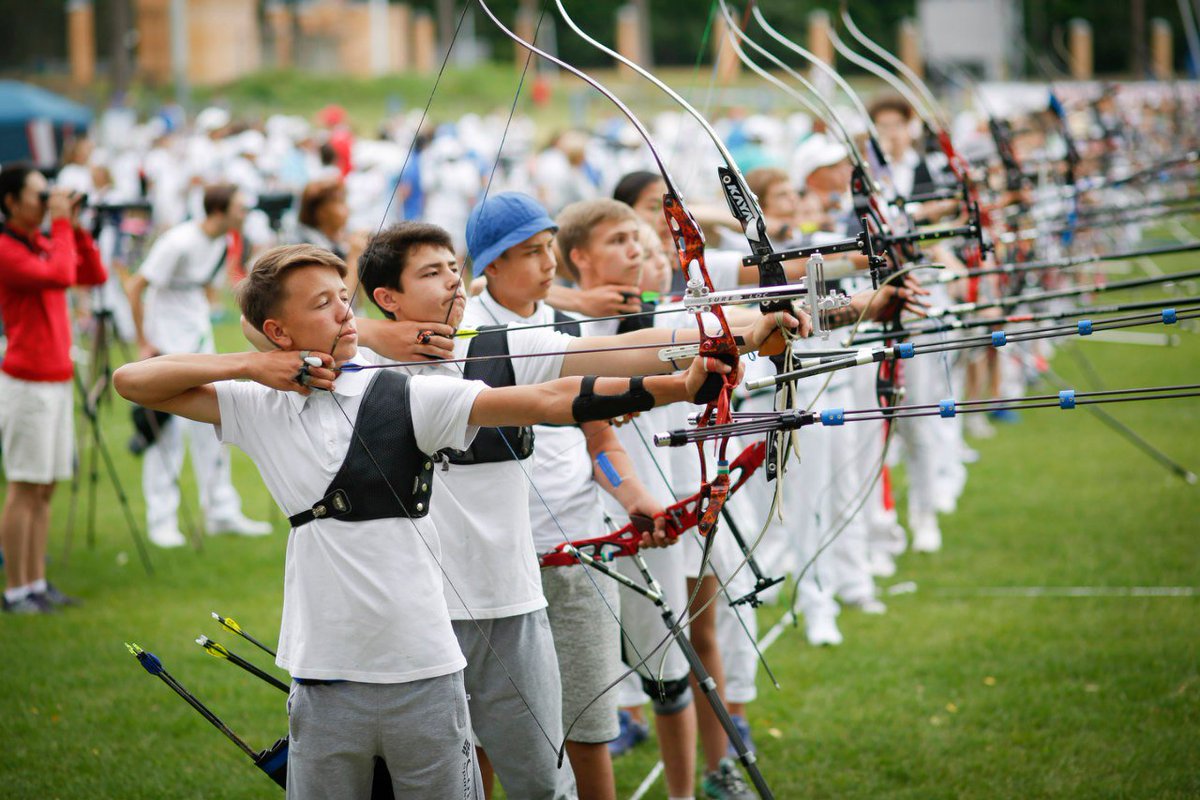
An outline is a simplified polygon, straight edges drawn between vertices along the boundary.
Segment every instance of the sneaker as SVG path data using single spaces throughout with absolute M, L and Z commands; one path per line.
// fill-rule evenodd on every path
M 887 613 L 887 605 L 875 597 L 869 597 L 864 599 L 847 601 L 843 600 L 843 606 L 857 610 L 864 614 L 871 615 L 882 615 Z
M 166 549 L 176 548 L 184 546 L 187 542 L 187 540 L 177 527 L 151 529 L 148 534 L 149 541 L 156 546 Z
M 224 520 L 209 521 L 206 526 L 209 535 L 231 534 L 250 537 L 255 537 L 269 535 L 272 531 L 272 527 L 268 522 L 252 520 L 240 514 L 234 517 Z
M 702 790 L 705 797 L 717 800 L 756 800 L 757 796 L 745 781 L 732 760 L 724 757 L 720 762 L 717 769 L 705 775 L 702 784 Z
M 994 437 L 997 434 L 995 429 L 982 414 L 968 414 L 964 424 L 964 428 L 965 434 L 973 438 L 980 439 L 986 439 Z
M 942 544 L 942 536 L 936 514 L 932 512 L 925 512 L 912 515 L 910 522 L 913 536 L 912 543 L 913 552 L 932 553 L 940 551 Z
M 29 594 L 19 600 L 9 601 L 6 596 L 2 598 L 2 612 L 17 615 L 30 615 L 54 613 L 54 608 L 44 601 L 39 599 L 39 595 Z
M 991 421 L 1009 424 L 1020 422 L 1020 417 L 1018 412 L 1012 409 L 1006 408 L 989 411 L 987 415 Z
M 649 727 L 646 723 L 635 721 L 627 710 L 618 709 L 619 735 L 608 743 L 609 752 L 612 757 L 623 755 L 646 740 L 649 736 Z
M 805 630 L 809 644 L 816 647 L 837 646 L 843 644 L 843 637 L 836 623 L 835 617 L 831 614 L 820 614 L 806 620 Z
M 894 576 L 896 572 L 895 558 L 889 554 L 877 549 L 872 549 L 868 555 L 868 571 L 871 576 L 877 578 L 888 578 Z
M 737 714 L 731 714 L 731 719 L 746 747 L 750 753 L 756 753 L 756 749 L 753 742 L 750 727 L 744 716 Z M 731 741 L 728 746 L 728 756 L 731 758 L 737 758 L 738 754 Z
M 51 606 L 58 607 L 76 607 L 82 605 L 82 601 L 76 598 L 67 595 L 61 592 L 56 586 L 48 583 L 46 591 L 40 595 L 47 600 Z

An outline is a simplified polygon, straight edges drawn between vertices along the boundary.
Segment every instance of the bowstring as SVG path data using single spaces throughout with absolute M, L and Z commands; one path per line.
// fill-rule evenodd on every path
M 416 149 L 418 139 L 426 120 L 438 87 L 444 74 L 470 5 L 465 3 L 443 58 L 404 159 L 398 174 L 402 176 Z M 376 241 L 385 224 L 399 189 L 399 182 L 391 192 L 383 214 L 373 237 L 359 259 L 354 289 L 349 295 L 352 302 L 361 288 L 366 270 L 370 268 Z M 339 327 L 329 351 L 332 356 L 343 333 L 345 326 L 353 316 L 348 314 Z
M 479 200 L 476 205 L 481 207 L 485 204 L 499 166 L 502 153 L 521 95 L 528 72 L 532 62 L 533 52 L 528 50 L 516 91 L 513 98 L 489 176 Z M 544 18 L 549 0 L 543 0 L 532 37 L 535 44 Z M 473 262 L 468 253 L 463 266 L 460 270 L 455 290 L 456 296 L 462 289 L 467 263 Z M 453 303 L 451 303 L 447 311 L 443 324 L 447 324 L 453 311 Z M 464 11 L 471 5 L 470 0 L 464 4 Z
M 709 8 L 709 12 L 705 28 L 700 41 L 688 91 L 693 92 L 697 86 L 701 64 L 710 39 L 716 16 L 716 0 L 711 0 Z M 702 113 L 707 114 L 711 107 L 714 97 L 719 65 L 719 58 L 714 58 L 706 90 L 705 101 L 701 109 Z M 669 151 L 669 161 L 678 156 L 683 136 L 683 120 L 681 116 L 672 145 Z M 690 187 L 698 169 L 698 162 L 693 162 L 690 169 L 681 182 L 681 188 L 685 185 Z
M 479 205 L 485 203 L 496 174 L 502 152 L 520 97 L 523 86 L 534 55 L 533 50 L 527 50 L 527 54 L 515 96 L 510 107 L 509 113 L 489 178 L 479 201 Z M 572 540 L 562 525 L 560 520 L 551 508 L 523 461 L 517 458 L 516 452 L 512 444 L 504 434 L 500 431 L 500 438 L 536 495 L 539 501 L 546 509 L 550 516 L 552 521 L 566 544 L 570 544 Z M 576 559 L 579 566 L 583 567 L 589 582 L 616 623 L 622 637 L 626 640 L 630 641 L 636 656 L 640 659 L 641 655 L 636 649 L 621 623 L 619 615 L 603 592 L 591 570 L 587 568 L 577 554 Z M 582 710 L 564 733 L 562 744 L 557 746 L 551 743 L 559 759 L 560 767 L 565 751 L 570 731 L 583 713 Z M 543 0 L 540 13 L 534 30 L 533 41 L 536 45 L 537 36 L 543 21 L 549 0 Z M 584 711 L 588 709 L 609 691 L 617 685 L 619 681 L 590 700 Z M 459 271 L 459 278 L 455 293 L 461 291 L 466 270 Z M 460 375 L 465 378 L 465 372 L 461 363 L 455 363 Z M 549 738 L 539 721 L 537 725 L 549 742 Z M 452 304 L 445 319 L 447 325 L 453 309 Z M 499 322 L 491 311 L 484 306 L 494 321 Z M 522 695 L 522 701 L 528 709 L 528 704 Z M 517 689 L 519 696 L 521 690 Z M 489 641 L 489 650 L 491 646 Z

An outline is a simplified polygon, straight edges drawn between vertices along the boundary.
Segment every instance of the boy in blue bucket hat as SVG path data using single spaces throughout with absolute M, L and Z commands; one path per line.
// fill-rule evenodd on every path
M 466 241 L 473 268 L 473 277 L 477 279 L 508 250 L 529 240 L 544 232 L 556 233 L 558 228 L 541 204 L 531 196 L 518 192 L 503 192 L 488 197 L 474 208 L 467 222 Z M 611 284 L 584 290 L 552 282 L 544 298 L 548 305 L 558 310 L 595 317 L 642 311 L 638 286 Z

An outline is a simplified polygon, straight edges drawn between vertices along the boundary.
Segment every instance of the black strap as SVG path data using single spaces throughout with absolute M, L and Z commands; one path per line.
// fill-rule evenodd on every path
M 553 309 L 553 319 L 556 324 L 556 329 L 561 332 L 576 337 L 582 337 L 580 321 L 576 318 L 572 317 L 557 309 Z
M 347 514 L 352 510 L 348 495 L 343 489 L 337 489 L 324 497 L 316 503 L 309 509 L 289 517 L 289 523 L 292 528 L 297 528 L 317 519 L 339 517 Z
M 17 241 L 35 256 L 41 258 L 45 258 L 45 253 L 38 248 L 31 242 L 14 231 L 5 224 L 3 227 L 2 233 L 12 238 Z
M 914 196 L 932 191 L 938 187 L 924 158 L 921 158 L 914 170 L 913 186 L 911 191 Z
M 207 286 L 213 282 L 222 268 L 225 264 L 229 253 L 229 240 L 227 235 L 226 238 L 226 245 L 217 263 L 205 282 L 204 282 L 203 286 Z

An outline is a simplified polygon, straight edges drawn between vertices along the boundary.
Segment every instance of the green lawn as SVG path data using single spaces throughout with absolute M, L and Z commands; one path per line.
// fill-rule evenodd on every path
M 914 580 L 917 591 L 889 596 L 887 616 L 842 615 L 845 645 L 816 652 L 796 629 L 787 631 L 767 653 L 783 687 L 778 693 L 764 682 L 752 716 L 763 771 L 779 798 L 1200 797 L 1200 597 L 1024 597 L 987 594 L 994 587 L 1200 587 L 1200 489 L 1182 483 L 1082 411 L 1031 411 L 977 448 L 982 452 L 957 513 L 943 520 L 946 549 L 936 556 L 905 556 L 893 584 Z M 123 642 L 141 643 L 255 747 L 265 747 L 286 731 L 284 699 L 279 692 L 204 654 L 192 641 L 200 632 L 263 664 L 257 653 L 209 620 L 210 610 L 234 617 L 258 637 L 274 642 L 278 625 L 284 531 L 253 468 L 239 452 L 233 467 L 249 515 L 276 520 L 278 534 L 264 539 L 206 538 L 203 550 L 154 551 L 154 577 L 140 568 L 112 489 L 102 477 L 94 548 L 79 526 L 69 560 L 62 558 L 70 488 L 63 484 L 55 501 L 51 578 L 87 604 L 51 618 L 0 618 L 0 795 L 15 798 L 140 797 L 272 798 L 280 794 L 231 744 L 136 664 Z M 1200 374 L 1200 341 L 1187 330 L 1178 349 L 1080 342 L 1110 388 L 1191 382 Z M 1200 468 L 1200 401 L 1108 406 L 1112 413 L 1193 469 Z M 117 400 L 104 414 L 104 430 L 140 521 L 140 464 L 123 449 L 129 430 L 127 408 Z M 651 745 L 617 761 L 621 797 L 628 797 L 657 759 Z M 1084 389 L 1077 363 L 1063 349 L 1054 366 Z M 1195 259 L 1180 255 L 1157 262 L 1165 269 L 1186 269 Z M 782 607 L 760 610 L 763 631 L 781 617 Z M 220 332 L 225 348 L 241 347 L 229 323 Z M 662 797 L 661 781 L 649 796 Z

